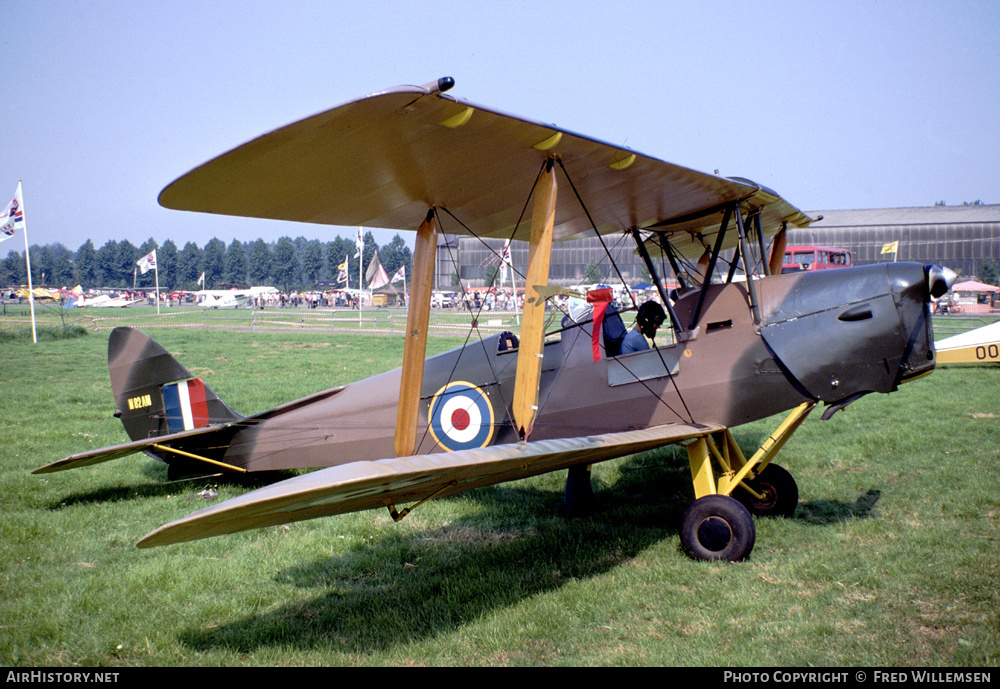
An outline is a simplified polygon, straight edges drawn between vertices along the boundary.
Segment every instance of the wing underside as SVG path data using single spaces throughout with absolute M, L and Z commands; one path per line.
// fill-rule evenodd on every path
M 182 542 L 286 523 L 456 494 L 478 487 L 514 480 L 586 463 L 594 463 L 687 440 L 721 430 L 721 425 L 675 424 L 619 433 L 494 446 L 480 449 L 345 464 L 293 478 L 202 510 L 155 530 L 138 543 L 141 548 Z
M 363 226 L 415 231 L 431 206 L 444 207 L 463 224 L 450 224 L 446 232 L 498 238 L 528 239 L 527 223 L 517 224 L 544 160 L 556 157 L 587 208 L 571 193 L 561 193 L 557 202 L 554 240 L 592 231 L 592 224 L 603 233 L 656 226 L 658 232 L 695 234 L 716 221 L 709 215 L 731 203 L 753 198 L 773 204 L 780 221 L 802 226 L 810 220 L 792 206 L 751 182 L 706 174 L 541 123 L 514 116 L 417 87 L 400 87 L 361 98 L 273 131 L 217 157 L 170 184 L 160 195 L 160 204 L 173 209 L 344 226 Z

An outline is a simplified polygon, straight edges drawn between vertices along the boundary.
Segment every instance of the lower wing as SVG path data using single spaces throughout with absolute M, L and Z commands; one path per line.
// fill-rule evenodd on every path
M 687 440 L 723 430 L 723 426 L 704 424 L 675 424 L 619 433 L 501 445 L 478 449 L 345 464 L 296 477 L 201 510 L 157 529 L 139 541 L 138 546 L 144 548 L 183 542 L 298 521 L 456 494 L 479 487 L 528 477 L 581 464 L 590 464 Z

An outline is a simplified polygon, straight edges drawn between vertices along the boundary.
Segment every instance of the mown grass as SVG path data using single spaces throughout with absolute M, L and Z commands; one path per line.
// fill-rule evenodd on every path
M 670 448 L 596 465 L 593 479 L 604 508 L 589 518 L 569 519 L 559 513 L 564 475 L 553 474 L 429 502 L 398 524 L 378 510 L 150 550 L 133 547 L 145 533 L 206 504 L 197 493 L 212 485 L 225 500 L 269 479 L 167 484 L 165 466 L 140 455 L 76 471 L 36 476 L 29 470 L 74 452 L 121 442 L 126 436 L 114 418 L 106 365 L 107 332 L 31 344 L 30 337 L 9 340 L 1 362 L 0 487 L 4 518 L 0 523 L 0 663 L 7 665 L 868 665 L 996 665 L 1000 649 L 1000 493 L 997 482 L 1000 367 L 947 367 L 892 394 L 866 397 L 825 423 L 813 415 L 783 450 L 779 461 L 797 477 L 802 501 L 793 519 L 757 521 L 757 545 L 749 562 L 737 565 L 694 562 L 680 552 L 677 527 L 692 490 L 683 448 Z M 401 337 L 162 330 L 155 337 L 238 410 L 249 413 L 392 367 L 401 356 Z M 778 423 L 775 418 L 734 430 L 744 449 L 754 449 Z M 431 346 L 440 352 L 455 342 L 432 337 Z

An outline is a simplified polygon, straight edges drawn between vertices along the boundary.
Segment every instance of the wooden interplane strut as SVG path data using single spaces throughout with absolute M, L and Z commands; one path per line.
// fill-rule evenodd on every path
M 423 381 L 424 365 L 432 294 L 434 265 L 437 243 L 437 226 L 432 208 L 418 229 L 415 245 L 410 301 L 408 308 L 407 323 L 394 446 L 397 457 L 410 456 L 415 454 L 420 397 Z
M 546 285 L 548 278 L 555 216 L 557 189 L 552 159 L 546 162 L 535 189 L 530 234 L 528 264 L 520 343 L 519 347 L 512 408 L 519 435 L 524 440 L 530 435 L 536 414 L 544 341 L 545 300 L 535 287 Z

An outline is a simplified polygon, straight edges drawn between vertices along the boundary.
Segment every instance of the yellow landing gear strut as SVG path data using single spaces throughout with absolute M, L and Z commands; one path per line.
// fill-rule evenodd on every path
M 792 516 L 798 501 L 798 489 L 789 472 L 770 462 L 815 406 L 815 402 L 806 402 L 794 409 L 748 461 L 727 429 L 713 436 L 701 436 L 687 445 L 689 460 L 696 499 L 687 509 L 682 517 L 681 540 L 683 548 L 695 559 L 737 561 L 745 559 L 754 546 L 755 532 L 752 516 Z M 713 468 L 713 458 L 719 469 L 717 476 Z

